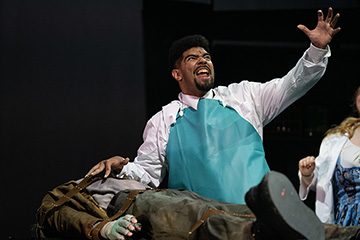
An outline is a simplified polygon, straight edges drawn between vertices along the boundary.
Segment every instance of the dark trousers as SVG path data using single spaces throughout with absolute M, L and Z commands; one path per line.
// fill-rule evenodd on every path
M 222 210 L 223 212 L 212 215 L 206 219 L 196 231 L 189 236 L 189 239 L 235 239 L 239 240 L 244 239 L 251 239 L 251 229 L 252 223 L 256 220 L 252 214 L 251 210 L 245 205 L 226 203 L 202 197 L 192 191 L 167 189 L 166 190 L 158 191 L 149 190 L 138 195 L 132 205 L 125 214 L 133 214 L 143 225 L 143 231 L 150 232 L 149 236 L 153 239 L 168 240 L 184 239 L 192 228 L 208 209 Z M 108 215 L 112 215 L 120 209 L 127 193 L 119 193 L 114 197 L 109 206 L 108 211 Z
M 256 218 L 251 211 L 246 205 L 236 204 L 221 202 L 202 197 L 192 191 L 182 190 L 167 189 L 160 191 L 149 190 L 143 193 L 139 194 L 134 202 L 125 214 L 133 214 L 143 225 L 143 229 L 138 239 L 146 239 L 169 240 L 184 239 L 188 236 L 191 239 L 196 239 L 249 240 L 253 240 L 251 229 Z M 341 240 L 351 240 L 358 230 L 358 227 L 343 227 L 333 224 L 324 224 L 326 235 L 326 239 Z M 108 215 L 112 215 L 118 211 L 126 198 L 127 192 L 121 192 L 115 196 L 108 207 Z M 214 209 L 223 211 L 212 215 L 205 220 L 196 231 L 189 235 L 189 232 L 208 209 Z

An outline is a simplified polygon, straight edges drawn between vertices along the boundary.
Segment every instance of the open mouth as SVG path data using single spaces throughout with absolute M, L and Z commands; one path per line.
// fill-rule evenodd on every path
M 200 67 L 195 70 L 195 74 L 198 76 L 208 77 L 210 74 L 210 69 L 207 67 Z

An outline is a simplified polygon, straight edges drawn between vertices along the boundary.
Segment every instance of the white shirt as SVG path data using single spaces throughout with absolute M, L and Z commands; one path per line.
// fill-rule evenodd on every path
M 243 81 L 239 83 L 233 83 L 226 87 L 220 86 L 209 91 L 203 98 L 208 98 L 220 100 L 226 105 L 228 105 L 235 109 L 245 120 L 252 124 L 262 138 L 263 136 L 263 127 L 292 103 L 305 94 L 310 88 L 314 86 L 324 73 L 327 65 L 327 58 L 331 55 L 329 47 L 322 49 L 317 48 L 311 44 L 294 68 L 281 78 L 277 78 L 265 83 Z M 173 101 L 164 107 L 149 120 L 145 128 L 143 136 L 144 142 L 138 150 L 137 156 L 134 161 L 126 165 L 118 176 L 136 180 L 149 185 L 156 187 L 161 183 L 166 174 L 168 166 L 165 153 L 170 130 L 171 124 L 176 122 L 176 117 L 178 113 L 181 115 L 183 109 L 192 106 L 196 111 L 199 98 L 181 93 L 178 100 Z
M 345 144 L 342 150 L 340 155 L 341 157 L 341 166 L 344 168 L 360 167 L 360 147 L 351 142 L 351 141 L 352 140 L 348 139 Z

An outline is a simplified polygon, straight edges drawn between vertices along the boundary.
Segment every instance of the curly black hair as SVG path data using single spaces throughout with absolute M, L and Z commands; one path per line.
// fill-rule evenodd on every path
M 169 61 L 169 65 L 171 69 L 174 69 L 177 61 L 182 59 L 182 54 L 189 49 L 195 47 L 201 47 L 205 49 L 208 53 L 210 53 L 209 44 L 209 42 L 204 36 L 200 35 L 189 35 L 191 36 L 186 36 L 180 39 L 175 41 L 171 46 L 169 50 L 169 55 L 168 57 Z

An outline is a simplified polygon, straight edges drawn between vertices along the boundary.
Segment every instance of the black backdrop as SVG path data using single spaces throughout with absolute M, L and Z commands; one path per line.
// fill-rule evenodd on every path
M 1 40 L 1 137 L 2 185 L 0 203 L 5 225 L 0 236 L 4 239 L 9 236 L 30 236 L 31 225 L 35 222 L 35 211 L 46 191 L 66 181 L 83 177 L 92 165 L 103 159 L 116 155 L 135 157 L 137 148 L 142 143 L 142 133 L 146 120 L 142 23 L 141 14 L 142 2 L 133 0 L 125 1 L 97 0 L 69 1 L 26 0 L 22 1 L 4 0 L 2 4 Z
M 302 23 L 313 29 L 317 19 L 316 10 L 313 6 L 285 9 L 275 6 L 271 9 L 229 10 L 216 11 L 214 1 L 144 1 L 92 0 L 88 1 L 2 0 L 1 19 L 1 152 L 3 188 L 0 200 L 3 217 L 6 223 L 4 236 L 29 236 L 36 209 L 46 191 L 65 181 L 82 177 L 91 166 L 100 160 L 115 155 L 134 157 L 147 119 L 176 97 L 179 91 L 177 84 L 171 77 L 167 64 L 167 51 L 172 41 L 184 35 L 198 33 L 207 36 L 212 44 L 212 54 L 216 72 L 216 85 L 224 85 L 244 79 L 263 82 L 283 75 L 292 67 L 309 44 L 306 36 L 296 28 L 296 24 Z M 343 29 L 331 44 L 333 55 L 330 59 L 328 70 L 322 80 L 304 97 L 289 108 L 265 128 L 264 141 L 267 160 L 271 168 L 285 173 L 297 185 L 297 161 L 304 156 L 317 154 L 323 132 L 332 124 L 339 123 L 350 111 L 349 104 L 354 91 L 359 84 L 359 62 L 360 42 L 355 36 L 360 22 L 356 17 L 359 9 L 344 6 L 335 10 L 341 13 L 339 24 Z M 319 6 L 324 12 L 328 6 Z

